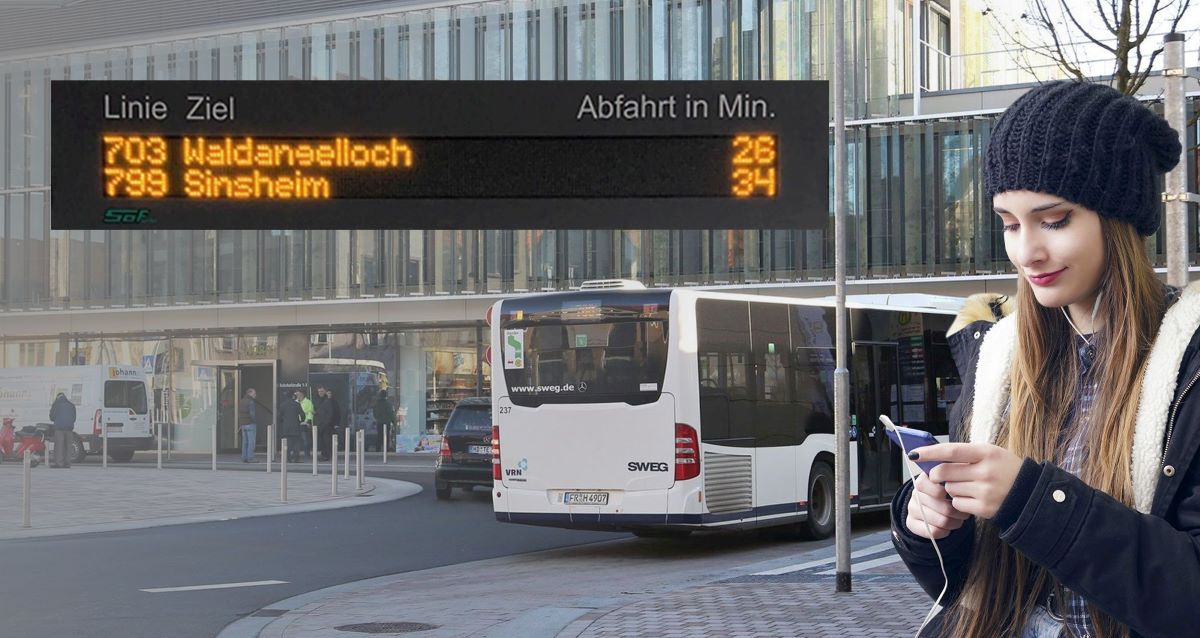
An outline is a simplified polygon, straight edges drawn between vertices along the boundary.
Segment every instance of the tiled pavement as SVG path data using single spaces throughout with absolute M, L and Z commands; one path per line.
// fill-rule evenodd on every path
M 475 562 L 352 583 L 282 601 L 226 628 L 220 638 L 311 638 L 355 635 L 349 624 L 423 622 L 434 627 L 410 634 L 424 638 L 563 638 L 751 636 L 774 637 L 913 636 L 931 603 L 897 560 L 885 529 L 854 539 L 854 592 L 835 593 L 831 544 L 797 553 L 795 544 L 725 543 L 694 538 L 682 543 L 671 541 L 622 540 Z

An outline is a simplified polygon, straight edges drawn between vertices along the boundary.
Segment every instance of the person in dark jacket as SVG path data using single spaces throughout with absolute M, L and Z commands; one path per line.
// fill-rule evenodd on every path
M 241 457 L 243 463 L 255 463 L 254 455 L 256 444 L 256 434 L 257 428 L 256 423 L 257 412 L 256 389 L 248 388 L 239 403 L 239 428 L 241 432 Z
M 280 435 L 287 441 L 287 462 L 298 461 L 301 453 L 302 444 L 301 439 L 301 425 L 303 421 L 303 410 L 299 401 L 301 392 L 294 392 L 289 396 L 285 396 L 278 407 Z
M 1200 625 L 1200 393 L 1192 390 L 1200 379 L 1200 283 L 1181 290 L 1161 285 L 1146 255 L 1143 238 L 1159 228 L 1157 175 L 1178 163 L 1181 147 L 1177 133 L 1138 101 L 1103 85 L 1057 81 L 1037 87 L 1018 99 L 997 122 L 986 154 L 985 189 L 1004 226 L 1005 248 L 1018 273 L 1015 312 L 994 323 L 970 320 L 950 338 L 959 369 L 975 371 L 966 405 L 954 408 L 951 429 L 965 440 L 919 448 L 908 457 L 941 464 L 903 486 L 892 502 L 893 539 L 899 554 L 923 588 L 945 608 L 921 634 L 974 638 L 997 636 L 1192 636 Z
M 71 458 L 70 443 L 74 437 L 73 433 L 76 419 L 76 406 L 66 397 L 65 393 L 59 392 L 56 397 L 50 409 L 49 418 L 53 424 L 54 460 L 50 467 L 55 468 L 69 468 Z
M 387 445 L 386 436 L 387 433 L 394 423 L 394 410 L 388 400 L 386 390 L 380 389 L 377 400 L 373 407 L 373 414 L 375 421 L 376 436 L 375 441 L 377 442 L 376 451 L 382 451 L 384 445 Z
M 318 387 L 318 399 L 314 416 L 319 439 L 319 447 L 322 461 L 329 461 L 332 447 L 331 436 L 335 434 L 339 419 L 340 407 L 330 390 L 323 387 Z

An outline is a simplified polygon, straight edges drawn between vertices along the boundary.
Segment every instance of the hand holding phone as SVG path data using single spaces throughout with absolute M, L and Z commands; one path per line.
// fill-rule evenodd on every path
M 887 415 L 880 415 L 879 419 L 884 424 L 887 435 L 898 448 L 905 454 L 921 447 L 940 443 L 931 433 L 924 431 L 902 426 L 896 426 Z M 932 469 L 941 463 L 938 461 L 917 461 L 916 463 L 927 476 Z

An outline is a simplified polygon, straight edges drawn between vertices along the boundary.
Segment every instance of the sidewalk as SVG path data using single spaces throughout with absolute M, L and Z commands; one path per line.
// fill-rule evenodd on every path
M 318 591 L 281 601 L 227 627 L 219 638 L 307 638 L 373 633 L 413 633 L 424 638 L 583 638 L 655 636 L 672 637 L 717 636 L 889 637 L 914 635 L 931 602 L 898 560 L 884 530 L 854 539 L 854 592 L 835 593 L 832 544 L 802 553 L 788 552 L 789 544 L 758 546 L 749 551 L 729 550 L 718 540 L 656 541 L 623 540 L 483 561 L 373 579 Z M 772 558 L 746 563 L 764 555 Z
M 288 503 L 280 503 L 280 476 L 277 463 L 269 475 L 261 463 L 258 471 L 207 471 L 120 466 L 76 465 L 66 470 L 39 466 L 31 472 L 31 529 L 21 529 L 23 467 L 18 463 L 0 464 L 0 540 L 129 529 L 313 511 L 379 503 L 420 493 L 420 487 L 412 483 L 369 477 L 361 494 L 356 493 L 356 477 L 339 478 L 338 496 L 331 496 L 331 477 L 327 474 L 313 476 L 309 464 L 291 464 L 288 472 Z

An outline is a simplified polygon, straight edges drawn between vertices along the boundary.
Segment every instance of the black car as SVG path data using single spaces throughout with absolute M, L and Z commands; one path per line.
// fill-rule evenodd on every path
M 469 490 L 477 484 L 491 488 L 493 484 L 492 455 L 492 418 L 490 397 L 474 397 L 464 399 L 457 404 L 445 426 L 441 448 L 435 469 L 435 493 L 439 500 L 450 499 L 453 486 L 463 487 Z

